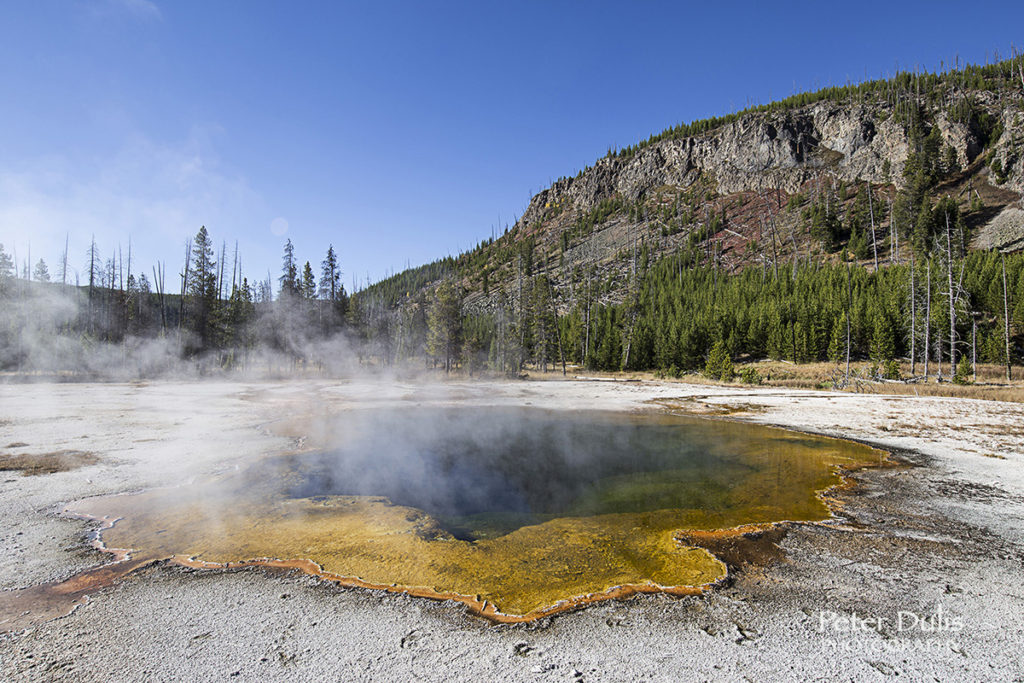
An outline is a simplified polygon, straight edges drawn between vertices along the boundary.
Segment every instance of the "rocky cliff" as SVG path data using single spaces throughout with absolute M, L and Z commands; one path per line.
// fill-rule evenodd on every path
M 713 179 L 719 195 L 778 188 L 791 195 L 823 172 L 848 183 L 865 181 L 877 185 L 900 185 L 910 148 L 907 127 L 895 119 L 891 107 L 821 103 L 793 111 L 749 114 L 703 136 L 659 141 L 629 156 L 607 155 L 578 176 L 560 180 L 533 198 L 520 221 L 524 227 L 543 222 L 553 206 L 590 212 L 601 200 L 617 195 L 634 202 L 656 188 L 665 186 L 688 187 L 703 175 Z M 1004 131 L 993 144 L 991 152 L 1008 174 L 1003 186 L 1013 191 L 1024 192 L 1024 169 L 1017 154 L 1024 137 L 1021 96 L 1004 102 L 987 93 L 975 102 L 979 110 L 999 117 Z M 951 121 L 948 112 L 937 111 L 934 120 L 944 142 L 953 148 L 963 168 L 972 164 L 983 150 L 979 134 L 970 125 Z
M 921 77 L 904 74 L 892 80 L 802 96 L 737 115 L 678 127 L 628 149 L 610 153 L 574 177 L 562 178 L 533 197 L 521 218 L 505 235 L 457 258 L 443 273 L 459 277 L 471 310 L 490 310 L 518 296 L 520 278 L 544 271 L 559 294 L 568 293 L 581 269 L 598 269 L 604 298 L 620 301 L 641 249 L 648 257 L 687 249 L 702 261 L 733 270 L 749 265 L 804 259 L 858 260 L 869 266 L 902 258 L 920 204 L 897 226 L 891 210 L 914 176 L 905 172 L 908 162 L 920 164 L 922 149 L 930 143 L 933 169 L 924 191 L 929 203 L 947 195 L 956 199 L 974 235 L 976 248 L 1024 248 L 1024 211 L 1019 211 L 1024 185 L 1024 75 L 1012 70 L 1021 66 L 968 67 L 966 71 Z M 878 220 L 871 237 L 872 259 L 843 245 L 852 238 L 848 218 L 858 192 L 869 186 Z M 815 233 L 808 211 L 825 196 L 843 230 L 829 245 Z M 400 274 L 377 290 L 401 293 L 422 287 L 424 268 L 413 274 Z

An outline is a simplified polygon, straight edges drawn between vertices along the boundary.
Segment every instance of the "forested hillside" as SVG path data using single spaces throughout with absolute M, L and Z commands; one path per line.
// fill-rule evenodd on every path
M 932 73 L 901 73 L 895 78 L 805 94 L 728 116 L 677 126 L 623 150 L 612 150 L 593 165 L 537 194 L 515 226 L 466 253 L 398 274 L 357 294 L 355 300 L 396 314 L 365 330 L 382 355 L 401 355 L 426 333 L 406 323 L 442 280 L 462 298 L 461 357 L 471 366 L 517 367 L 526 361 L 542 368 L 566 362 L 597 369 L 657 369 L 672 373 L 704 367 L 713 346 L 735 359 L 840 360 L 876 359 L 883 375 L 887 362 L 900 357 L 912 362 L 912 372 L 930 372 L 969 356 L 995 364 L 1017 359 L 1024 325 L 1024 280 L 1018 251 L 1024 244 L 1024 214 L 1020 203 L 1024 182 L 1024 70 L 1020 57 L 992 65 Z
M 396 274 L 350 295 L 341 285 L 341 258 L 329 244 L 319 265 L 297 263 L 290 240 L 285 246 L 280 277 L 253 282 L 242 273 L 241 257 L 200 228 L 171 277 L 165 262 L 139 267 L 119 252 L 104 259 L 93 243 L 80 282 L 68 283 L 68 253 L 52 277 L 45 262 L 15 264 L 0 244 L 0 366 L 5 370 L 83 367 L 90 348 L 104 343 L 139 349 L 145 340 L 174 341 L 161 353 L 227 369 L 246 365 L 259 351 L 270 350 L 296 364 L 321 366 L 340 356 L 339 339 L 359 363 L 379 365 L 406 363 L 509 373 L 574 364 L 601 370 L 657 370 L 671 375 L 700 368 L 720 377 L 731 376 L 731 361 L 773 358 L 799 362 L 872 360 L 878 376 L 900 374 L 895 359 L 905 359 L 912 375 L 951 374 L 968 362 L 1020 363 L 1024 329 L 1024 161 L 1024 57 L 933 74 L 901 73 L 894 78 L 804 94 L 730 115 L 673 127 L 606 156 L 536 195 L 516 223 L 470 251 Z

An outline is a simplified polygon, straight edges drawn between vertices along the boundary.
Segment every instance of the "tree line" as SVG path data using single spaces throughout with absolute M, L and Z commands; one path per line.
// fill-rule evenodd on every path
M 1008 364 L 1019 361 L 1024 295 L 1020 256 L 968 251 L 970 225 L 986 214 L 979 194 L 967 184 L 968 204 L 938 193 L 939 184 L 965 181 L 955 149 L 941 142 L 936 111 L 970 127 L 987 148 L 1003 134 L 1000 120 L 975 103 L 969 91 L 1003 92 L 1018 79 L 1024 88 L 1024 59 L 1015 54 L 1010 60 L 938 73 L 899 73 L 896 78 L 795 96 L 765 107 L 781 110 L 818 101 L 875 98 L 905 127 L 910 147 L 902 179 L 882 186 L 837 182 L 826 170 L 785 202 L 782 191 L 760 191 L 759 229 L 745 249 L 761 266 L 727 267 L 723 260 L 724 235 L 735 234 L 727 209 L 736 197 L 719 198 L 704 178 L 666 203 L 650 196 L 627 202 L 617 195 L 605 197 L 548 241 L 540 231 L 522 232 L 519 225 L 469 251 L 393 275 L 350 296 L 342 285 L 338 256 L 330 245 L 319 267 L 297 261 L 291 240 L 285 242 L 280 277 L 251 281 L 244 275 L 238 249 L 217 248 L 204 226 L 187 242 L 181 271 L 171 286 L 163 261 L 146 273 L 119 251 L 103 260 L 93 239 L 83 271 L 70 285 L 67 247 L 53 276 L 42 258 L 31 268 L 31 257 L 19 270 L 0 244 L 0 298 L 22 301 L 43 286 L 74 301 L 73 310 L 54 324 L 55 332 L 86 344 L 144 338 L 175 339 L 184 358 L 212 358 L 227 368 L 242 363 L 254 349 L 271 348 L 302 361 L 309 343 L 345 335 L 363 362 L 391 364 L 415 360 L 434 366 L 515 373 L 530 364 L 542 369 L 574 363 L 599 370 L 652 369 L 674 374 L 710 366 L 720 375 L 733 359 L 779 358 L 798 362 L 871 358 L 890 376 L 899 357 L 927 375 L 943 367 L 948 376 L 967 359 Z M 627 249 L 614 257 L 622 268 L 601 270 L 589 236 L 616 215 L 628 219 Z M 735 119 L 736 115 L 676 127 L 617 154 L 627 156 L 658 140 L 702 134 Z M 17 320 L 0 317 L 3 367 L 19 366 Z M 587 250 L 581 266 L 562 267 L 567 251 Z M 1007 173 L 990 153 L 991 179 L 1000 184 Z M 798 233 L 817 245 L 817 255 L 801 254 Z M 656 236 L 660 227 L 661 248 L 654 253 L 645 239 Z M 550 208 L 551 218 L 568 208 L 560 204 Z M 782 264 L 787 247 L 793 263 Z M 666 242 L 682 232 L 686 240 Z
M 781 270 L 751 266 L 733 273 L 700 260 L 686 248 L 653 260 L 645 249 L 635 255 L 635 270 L 626 284 L 601 275 L 594 267 L 578 269 L 559 283 L 550 264 L 533 265 L 492 295 L 497 303 L 487 312 L 468 313 L 464 305 L 465 289 L 451 276 L 414 294 L 400 306 L 389 305 L 385 292 L 366 290 L 351 298 L 343 287 L 337 253 L 329 246 L 316 276 L 309 261 L 299 267 L 290 239 L 285 245 L 275 298 L 268 279 L 252 285 L 222 247 L 219 257 L 204 226 L 189 244 L 177 294 L 166 293 L 164 265 L 155 266 L 150 279 L 118 261 L 92 271 L 87 283 L 78 287 L 46 282 L 45 269 L 36 269 L 36 284 L 74 293 L 78 308 L 55 331 L 85 340 L 120 342 L 132 336 L 176 337 L 185 357 L 212 355 L 224 367 L 244 362 L 246 353 L 263 346 L 302 358 L 301 342 L 344 334 L 353 341 L 362 361 L 389 364 L 413 360 L 449 370 L 456 368 L 514 374 L 531 365 L 543 370 L 574 364 L 597 370 L 660 370 L 671 376 L 707 367 L 708 360 L 777 358 L 794 362 L 873 360 L 883 374 L 895 375 L 893 360 L 906 358 L 914 375 L 954 377 L 960 364 L 980 362 L 1008 365 L 1020 361 L 1024 311 L 1024 255 L 961 249 L 951 223 L 929 251 L 913 252 L 910 260 L 872 270 L 850 263 L 803 261 Z M 10 300 L 28 296 L 27 283 L 14 275 L 13 262 L 0 245 L 0 297 Z M 17 367 L 16 344 L 5 343 L 4 368 Z M 607 295 L 624 287 L 626 296 L 616 304 Z M 94 243 L 89 250 L 90 265 L 98 261 Z M 2 331 L 9 343 L 15 331 L 8 326 Z
M 60 280 L 53 279 L 41 258 L 30 278 L 26 268 L 19 275 L 13 260 L 0 243 L 0 300 L 4 305 L 0 321 L 0 369 L 24 369 L 32 355 L 30 345 L 40 340 L 39 332 L 76 340 L 83 348 L 98 344 L 125 344 L 135 339 L 158 339 L 172 341 L 183 359 L 202 359 L 205 364 L 230 368 L 244 365 L 252 351 L 269 348 L 302 363 L 310 343 L 335 337 L 347 330 L 350 298 L 341 281 L 342 274 L 337 252 L 329 245 L 317 275 L 308 261 L 301 267 L 296 260 L 291 240 L 286 241 L 276 297 L 270 277 L 252 283 L 243 273 L 237 245 L 230 256 L 225 243 L 218 252 L 204 225 L 187 243 L 176 291 L 169 291 L 166 262 L 157 262 L 148 274 L 133 263 L 130 246 L 126 258 L 120 250 L 103 261 L 95 240 L 91 241 L 82 272 L 75 272 L 73 285 L 69 280 L 67 250 L 61 258 Z M 25 335 L 26 312 L 37 308 L 36 326 L 31 337 Z

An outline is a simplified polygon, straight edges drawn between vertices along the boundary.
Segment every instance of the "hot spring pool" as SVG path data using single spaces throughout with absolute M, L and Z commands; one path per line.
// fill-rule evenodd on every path
M 68 508 L 72 513 L 119 520 L 102 534 L 108 548 L 131 548 L 135 557 L 171 558 L 186 564 L 212 566 L 246 562 L 295 566 L 349 584 L 462 600 L 477 612 L 499 619 L 533 618 L 589 601 L 641 591 L 695 592 L 725 576 L 725 566 L 707 550 L 685 545 L 676 538 L 679 531 L 719 529 L 789 520 L 823 520 L 830 514 L 818 493 L 841 482 L 840 470 L 879 464 L 884 454 L 860 444 L 748 424 L 667 415 L 512 408 L 411 408 L 399 411 L 354 410 L 317 421 L 309 426 L 328 447 L 241 463 L 236 470 L 197 484 L 83 501 Z

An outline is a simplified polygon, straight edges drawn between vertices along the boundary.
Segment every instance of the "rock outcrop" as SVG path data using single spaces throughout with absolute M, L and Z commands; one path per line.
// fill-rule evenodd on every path
M 901 183 L 910 148 L 907 132 L 890 110 L 877 106 L 839 104 L 827 101 L 785 112 L 751 113 L 705 134 L 683 139 L 664 139 L 638 149 L 631 155 L 608 155 L 575 177 L 562 179 L 535 196 L 520 221 L 525 228 L 545 220 L 553 207 L 587 212 L 602 200 L 615 196 L 633 202 L 653 189 L 667 185 L 685 188 L 702 177 L 711 179 L 720 195 L 776 187 L 791 193 L 808 181 L 824 172 L 849 183 L 867 181 L 874 184 Z M 954 149 L 962 168 L 971 164 L 983 150 L 978 133 L 966 124 L 952 121 L 945 112 L 939 112 L 934 119 L 944 142 Z M 1019 162 L 1011 144 L 1003 144 L 1002 137 L 993 148 L 1007 174 L 1006 189 L 1024 190 L 1024 165 Z M 1020 107 L 1002 107 L 993 101 L 991 107 L 1002 112 L 1003 138 L 1024 140 Z
M 1006 207 L 991 221 L 979 231 L 972 246 L 981 249 L 995 249 L 1013 251 L 1024 249 L 1024 210 L 1016 207 Z

